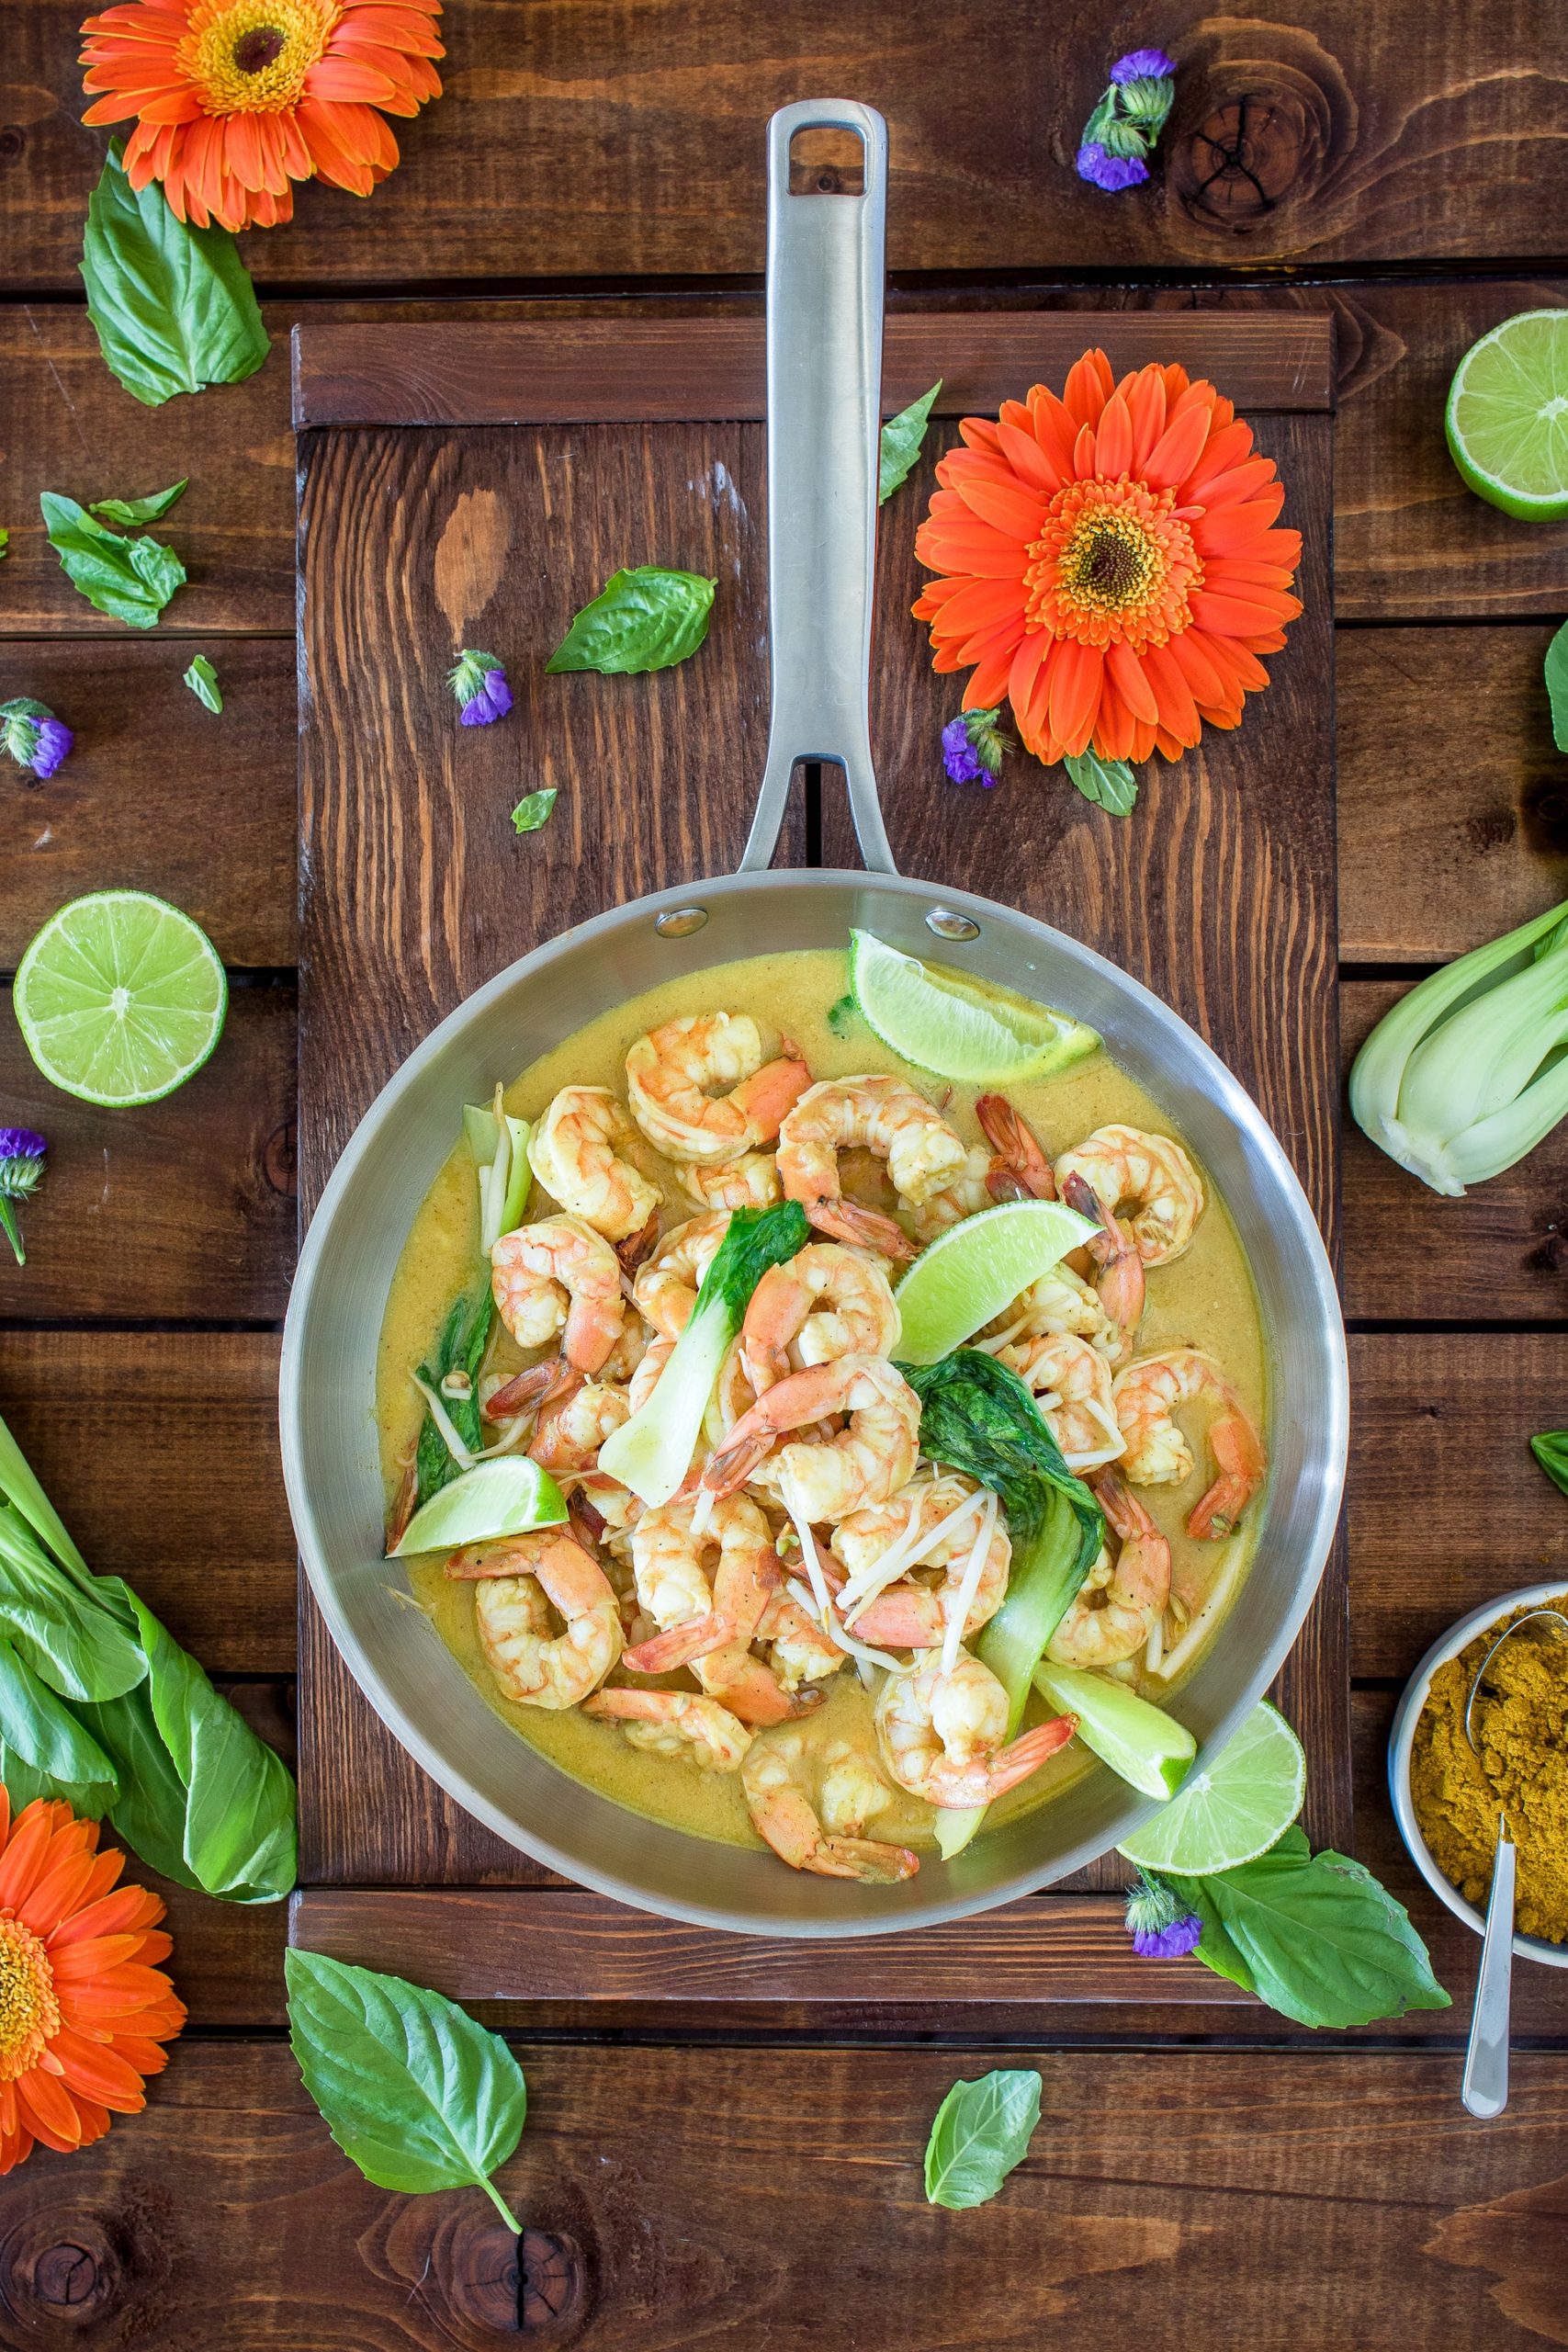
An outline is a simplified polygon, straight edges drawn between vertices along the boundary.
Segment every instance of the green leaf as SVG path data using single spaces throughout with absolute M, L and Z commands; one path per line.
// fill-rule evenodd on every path
M 1428 1954 L 1404 1909 L 1361 1864 L 1329 1849 L 1314 1856 L 1300 1827 L 1292 1827 L 1265 1856 L 1203 1878 L 1171 1877 L 1168 1881 L 1205 1921 L 1198 1957 L 1252 1989 L 1269 2005 L 1304 2027 L 1347 2028 L 1404 2014 L 1411 2008 L 1445 2008 L 1451 2002 L 1432 1974 Z M 1221 1962 L 1234 1955 L 1246 1973 Z M 1211 1917 L 1218 1928 L 1211 1945 Z
M 214 667 L 207 658 L 199 655 L 194 658 L 184 675 L 183 683 L 210 712 L 220 715 L 223 707 L 222 696 Z
M 997 2194 L 1008 2175 L 1023 2160 L 1040 2115 L 1043 2080 L 1034 2070 L 994 2070 L 979 2079 L 956 2081 L 944 2098 L 932 2122 L 925 2155 L 925 2193 L 930 2203 L 960 2211 L 985 2203 Z
M 1560 752 L 1568 752 L 1568 621 L 1554 635 L 1545 656 L 1544 674 L 1551 705 L 1554 743 Z
M 855 1000 L 852 994 L 847 993 L 834 1002 L 829 1009 L 826 1016 L 829 1026 L 836 1035 L 844 1036 L 852 1032 L 856 1014 Z
M 159 520 L 175 505 L 188 485 L 188 476 L 160 492 L 131 501 L 110 499 L 89 502 L 89 511 L 107 522 L 126 526 L 139 526 Z
M 117 1778 L 109 1758 L 65 1703 L 35 1675 L 12 1644 L 0 1634 L 0 1775 L 12 1800 L 13 1815 L 36 1796 L 64 1797 L 77 1813 L 100 1817 L 118 1792 Z
M 461 1368 L 475 1383 L 491 1329 L 494 1312 L 493 1295 L 488 1284 L 477 1299 L 461 1296 L 448 1312 L 433 1357 L 420 1366 L 421 1376 L 436 1390 L 448 1373 Z M 417 1499 L 422 1504 L 459 1473 L 459 1465 L 448 1450 L 432 1417 L 426 1413 L 416 1450 Z M 477 1394 L 446 1401 L 448 1417 L 469 1449 L 477 1451 L 483 1443 Z
M 175 219 L 156 180 L 134 193 L 123 170 L 120 141 L 114 141 L 89 206 L 81 267 L 87 292 L 87 308 L 106 364 L 126 390 L 145 405 L 157 406 L 178 393 L 195 393 L 209 383 L 239 381 L 257 371 L 267 356 L 269 344 L 252 285 L 231 234 L 220 228 L 195 229 Z
M 1130 765 L 1124 762 L 1106 762 L 1090 750 L 1080 756 L 1066 755 L 1063 761 L 1070 780 L 1086 799 L 1115 815 L 1125 816 L 1131 811 L 1137 798 L 1137 782 Z
M 878 504 L 885 503 L 904 481 L 919 456 L 934 401 L 942 390 L 943 379 L 939 379 L 925 394 L 886 423 L 881 429 L 879 447 Z
M 1568 1493 L 1568 1430 L 1539 1434 L 1529 1439 L 1530 1449 L 1540 1468 L 1563 1492 Z
M 512 820 L 519 835 L 538 830 L 546 824 L 552 813 L 557 800 L 558 788 L 550 787 L 535 791 L 522 798 L 512 811 Z
M 61 1696 L 74 1702 L 116 1698 L 142 1680 L 146 1665 L 139 1647 L 110 1610 L 97 1605 L 48 1556 L 21 1516 L 8 1506 L 0 1510 L 0 1610 L 6 1635 L 35 1675 Z
M 592 670 L 604 673 L 642 673 L 672 666 L 692 655 L 705 639 L 717 580 L 655 566 L 618 571 L 597 597 L 577 614 L 566 636 L 547 664 L 548 673 Z
M 164 607 L 187 575 L 175 552 L 151 537 L 124 538 L 94 519 L 75 500 L 46 492 L 39 496 L 49 537 L 74 587 L 97 609 L 135 628 L 154 627 Z
M 8 554 L 8 547 L 9 532 L 8 528 L 0 528 L 0 559 L 4 559 Z
M 514 2233 L 521 2229 L 489 2177 L 514 2151 L 525 2120 L 527 2092 L 521 2070 L 507 2045 L 445 1997 L 397 1977 L 292 1949 L 285 1954 L 290 2039 L 305 2084 L 339 2146 L 374 2185 L 413 2194 L 472 2184 L 484 2188 Z

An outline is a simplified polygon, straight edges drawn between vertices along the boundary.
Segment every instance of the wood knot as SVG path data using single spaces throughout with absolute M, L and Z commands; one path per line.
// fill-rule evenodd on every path
M 263 1169 L 266 1182 L 272 1191 L 287 1198 L 294 1198 L 297 1192 L 297 1130 L 295 1121 L 289 1120 L 277 1126 L 267 1138 L 263 1149 Z
M 435 2267 L 448 2314 L 488 2335 L 515 2335 L 519 2326 L 520 2279 L 516 2235 L 498 2221 L 476 2222 L 466 2216 L 461 2229 L 445 2247 Z
M 1165 141 L 1168 200 L 1201 230 L 1247 237 L 1279 251 L 1314 241 L 1302 233 L 1301 217 L 1355 141 L 1356 109 L 1339 64 L 1311 35 L 1290 28 L 1226 17 L 1206 21 L 1181 48 L 1176 113 Z
M 521 2269 L 517 2307 L 519 2325 L 525 2334 L 543 2335 L 547 2332 L 558 2342 L 588 2314 L 590 2281 L 588 2265 L 581 2246 L 574 2237 L 529 2230 L 523 2233 L 520 2251 Z
M 22 157 L 26 144 L 25 133 L 18 125 L 6 125 L 0 128 L 0 166 L 15 164 Z
M 1554 778 L 1538 783 L 1525 792 L 1523 806 L 1527 836 L 1532 847 L 1551 854 L 1568 854 L 1568 787 Z
M 57 2209 L 27 2215 L 0 2240 L 0 2301 L 28 2331 L 45 2343 L 68 2343 L 75 2333 L 106 2321 L 122 2305 L 128 2282 L 120 2256 L 98 2221 L 79 2215 L 62 2219 Z

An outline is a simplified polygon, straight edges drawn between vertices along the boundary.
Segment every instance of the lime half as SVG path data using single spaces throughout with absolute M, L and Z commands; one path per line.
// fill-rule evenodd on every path
M 1450 384 L 1445 414 L 1447 438 L 1455 465 L 1470 489 L 1517 519 L 1551 521 L 1568 516 L 1568 308 L 1526 311 L 1510 318 L 1476 342 L 1462 357 Z
M 896 1295 L 903 1324 L 898 1356 L 917 1366 L 937 1363 L 999 1314 L 1011 1301 L 1099 1229 L 1061 1203 L 1029 1200 L 1003 1204 L 968 1217 L 942 1234 L 919 1258 L 898 1285 Z
M 1101 1042 L 1097 1033 L 1062 1012 L 1019 995 L 905 955 L 863 931 L 851 932 L 850 993 L 859 1012 L 881 1041 L 908 1063 L 951 1080 L 978 1085 L 1014 1084 L 1056 1072 L 1094 1051 Z
M 1137 1866 L 1175 1875 L 1204 1875 L 1247 1862 L 1269 1849 L 1300 1813 L 1305 1792 L 1305 1759 L 1300 1742 L 1281 1715 L 1268 1702 L 1259 1702 L 1210 1767 L 1189 1774 L 1168 1804 L 1117 1849 Z
M 479 1463 L 450 1481 L 416 1510 L 390 1556 L 406 1555 L 491 1541 L 563 1522 L 567 1517 L 567 1504 L 553 1478 L 526 1456 L 508 1456 Z
M 28 1050 L 46 1078 L 67 1093 L 96 1104 L 114 1107 L 150 1103 L 174 1091 L 208 1060 L 222 1031 L 229 998 L 222 965 L 206 934 L 188 916 L 156 897 L 132 890 L 112 890 L 80 898 L 56 911 L 28 944 L 16 976 L 12 1001 Z

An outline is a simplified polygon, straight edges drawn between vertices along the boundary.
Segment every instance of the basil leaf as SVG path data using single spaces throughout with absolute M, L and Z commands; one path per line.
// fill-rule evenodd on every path
M 1257 1860 L 1195 1880 L 1177 1876 L 1173 1883 L 1185 1897 L 1190 1892 L 1207 1929 L 1211 1908 L 1261 1999 L 1302 2026 L 1347 2028 L 1419 2008 L 1444 2008 L 1451 2002 L 1432 1974 L 1428 1955 L 1404 1909 L 1359 1863 L 1330 1850 L 1313 1856 L 1303 1834 L 1296 1828 Z M 1198 1954 L 1217 1965 L 1201 1942 Z
M 1554 743 L 1560 752 L 1568 752 L 1568 621 L 1554 635 L 1545 656 L 1544 675 L 1551 705 Z
M 138 1645 L 109 1611 L 94 1604 L 44 1552 L 21 1517 L 8 1506 L 0 1510 L 0 1614 L 4 1617 L 6 1636 L 35 1675 L 57 1694 L 72 1702 L 112 1699 L 135 1687 L 145 1675 L 145 1661 Z
M 196 393 L 208 383 L 239 381 L 257 371 L 268 355 L 269 342 L 251 282 L 231 234 L 220 228 L 196 229 L 177 220 L 156 181 L 134 192 L 123 169 L 120 141 L 112 141 L 102 175 L 90 200 L 81 265 L 89 312 L 106 364 L 128 391 L 145 405 L 155 406 L 180 393 Z
M 1066 755 L 1063 762 L 1072 784 L 1088 800 L 1114 815 L 1124 816 L 1131 812 L 1137 797 L 1137 782 L 1130 765 L 1124 762 L 1107 763 L 1090 750 L 1080 756 Z
M 525 797 L 512 810 L 512 820 L 519 835 L 538 830 L 548 820 L 557 801 L 558 788 L 552 787 L 536 791 Z
M 878 504 L 885 503 L 907 478 L 920 453 L 934 402 L 943 386 L 940 378 L 924 395 L 882 425 L 879 447 Z
M 475 1383 L 488 1341 L 494 1313 L 493 1295 L 488 1285 L 476 1301 L 461 1296 L 448 1313 L 434 1357 L 420 1366 L 421 1377 L 436 1389 L 451 1371 L 462 1368 Z M 428 1411 L 421 1429 L 415 1457 L 418 1502 L 423 1503 L 458 1474 L 458 1466 Z M 465 1442 L 475 1451 L 483 1444 L 477 1395 L 447 1401 L 447 1414 Z
M 142 525 L 158 520 L 169 512 L 188 486 L 188 476 L 162 492 L 131 501 L 110 499 L 89 502 L 89 511 L 107 522 L 127 526 Z
M 296 1880 L 295 1795 L 292 1780 L 281 1761 L 143 1604 L 131 1595 L 147 1661 L 147 1694 L 153 1721 L 182 1792 L 181 1859 L 208 1893 L 243 1901 L 279 1900 L 290 1892 Z
M 8 547 L 9 532 L 8 528 L 0 528 L 0 559 L 4 559 L 8 554 Z
M 472 2184 L 484 2188 L 514 2233 L 519 2225 L 488 2176 L 513 2154 L 527 2111 L 525 2083 L 507 2044 L 443 1996 L 402 1980 L 305 1951 L 288 1950 L 285 1957 L 290 2041 L 307 2087 L 340 2147 L 374 2185 L 414 2194 Z
M 1540 1468 L 1563 1492 L 1568 1493 L 1568 1430 L 1534 1435 L 1529 1441 L 1530 1450 Z
M 0 1775 L 11 1798 L 13 1815 L 36 1796 L 65 1797 L 77 1813 L 99 1818 L 118 1791 L 110 1759 L 62 1700 L 37 1677 L 9 1641 L 0 1634 Z
M 98 610 L 141 629 L 154 626 L 167 602 L 187 575 L 175 552 L 151 537 L 123 538 L 92 517 L 76 501 L 55 493 L 43 492 L 39 501 L 51 542 L 73 585 Z
M 199 655 L 194 658 L 184 675 L 183 682 L 186 686 L 209 711 L 220 716 L 223 707 L 222 695 L 213 666 L 206 657 Z
M 655 566 L 618 571 L 597 597 L 581 610 L 546 667 L 548 673 L 591 670 L 604 673 L 642 673 L 672 666 L 693 655 L 705 638 L 717 580 Z
M 1022 2161 L 1040 2116 L 1043 2080 L 1033 2070 L 995 2070 L 977 2080 L 956 2082 L 943 2099 L 932 2122 L 925 2155 L 925 2193 L 930 2203 L 959 2211 L 987 2202 L 997 2194 L 1007 2176 Z

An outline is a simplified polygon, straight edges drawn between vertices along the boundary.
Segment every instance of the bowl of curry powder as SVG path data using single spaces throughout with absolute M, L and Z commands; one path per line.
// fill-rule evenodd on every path
M 1506 1626 L 1531 1609 L 1555 1608 L 1568 1617 L 1568 1595 L 1560 1585 L 1540 1585 L 1500 1597 L 1464 1617 L 1428 1651 L 1404 1690 L 1390 1736 L 1389 1778 L 1394 1814 L 1412 1858 L 1437 1898 L 1479 1934 L 1483 1933 L 1500 1814 L 1517 1848 L 1516 1954 L 1558 1967 L 1568 1966 L 1568 1636 L 1544 1620 L 1522 1632 L 1498 1653 L 1477 1698 L 1472 1719 L 1474 1747 L 1465 1736 L 1464 1713 L 1472 1682 L 1491 1644 Z

